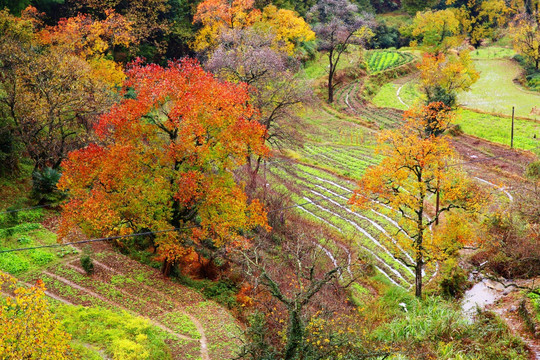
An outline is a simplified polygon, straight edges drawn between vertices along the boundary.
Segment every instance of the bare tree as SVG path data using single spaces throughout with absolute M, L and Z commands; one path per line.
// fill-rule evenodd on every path
M 295 221 L 281 229 L 279 237 L 286 239 L 278 245 L 274 241 L 276 234 L 268 234 L 258 237 L 252 247 L 235 251 L 236 261 L 241 264 L 256 289 L 264 290 L 286 310 L 286 339 L 281 355 L 283 359 L 297 359 L 306 349 L 306 325 L 317 309 L 332 308 L 329 312 L 338 311 L 345 311 L 348 307 L 345 303 L 346 294 L 343 290 L 367 270 L 366 264 L 353 257 L 346 246 L 340 243 L 321 227 L 307 222 L 296 216 L 289 216 L 287 221 Z
M 275 42 L 274 35 L 254 28 L 226 30 L 220 36 L 219 45 L 209 57 L 205 67 L 223 79 L 235 82 L 246 82 L 250 87 L 251 97 L 254 106 L 260 110 L 260 121 L 267 129 L 267 141 L 275 148 L 279 148 L 284 144 L 292 145 L 300 142 L 300 134 L 296 129 L 301 120 L 297 114 L 303 104 L 311 99 L 311 86 L 295 74 L 299 68 L 297 62 L 288 58 L 287 54 L 275 49 Z M 248 157 L 247 165 L 250 181 L 247 191 L 252 194 L 256 185 L 256 179 L 260 169 L 263 157 Z
M 334 89 L 337 84 L 334 83 L 337 67 L 342 54 L 347 51 L 350 45 L 363 45 L 367 39 L 367 32 L 358 30 L 372 28 L 376 25 L 373 16 L 366 13 L 359 15 L 357 5 L 351 3 L 347 0 L 320 0 L 317 4 L 312 7 L 308 13 L 308 17 L 313 24 L 313 28 L 317 35 L 319 43 L 319 50 L 327 52 L 329 62 L 328 75 L 328 102 L 332 103 L 334 99 Z

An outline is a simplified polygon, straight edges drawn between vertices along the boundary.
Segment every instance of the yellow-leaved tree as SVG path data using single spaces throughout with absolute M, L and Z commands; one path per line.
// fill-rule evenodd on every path
M 460 36 L 460 24 L 454 13 L 448 10 L 418 12 L 412 24 L 412 35 L 416 39 L 413 45 L 419 45 L 429 52 L 437 54 L 441 52 L 445 52 L 449 49 L 457 45 L 461 42 Z
M 29 289 L 16 286 L 16 279 L 6 273 L 0 272 L 0 288 L 3 292 L 12 293 L 13 297 L 0 298 L 0 359 L 28 359 L 53 360 L 72 359 L 73 355 L 70 346 L 71 335 L 62 330 L 59 322 L 50 311 L 48 302 L 44 297 L 44 284 L 40 281 L 33 287 Z
M 511 34 L 512 36 L 514 49 L 520 54 L 524 56 L 535 65 L 535 69 L 539 69 L 540 61 L 540 26 L 537 20 L 537 17 L 525 14 L 517 16 L 510 28 Z
M 458 208 L 477 212 L 482 202 L 482 197 L 465 174 L 455 163 L 457 156 L 446 138 L 440 135 L 448 126 L 452 118 L 450 111 L 441 103 L 434 103 L 427 106 L 412 109 L 404 114 L 405 122 L 403 128 L 381 132 L 378 150 L 385 157 L 379 165 L 368 168 L 350 200 L 353 207 L 368 208 L 391 208 L 399 219 L 399 224 L 403 231 L 398 234 L 398 242 L 402 248 L 407 249 L 413 253 L 414 263 L 404 262 L 415 270 L 415 292 L 417 297 L 421 297 L 423 269 L 428 262 L 439 259 L 444 256 L 444 245 L 438 244 L 429 229 L 443 213 Z M 440 200 L 438 208 L 430 203 L 430 195 L 436 195 Z
M 418 65 L 420 72 L 421 86 L 426 96 L 426 103 L 439 102 L 444 102 L 447 106 L 452 107 L 455 105 L 457 92 L 469 90 L 471 85 L 475 83 L 479 77 L 479 73 L 475 70 L 473 62 L 468 51 L 461 51 L 459 52 L 451 50 L 446 54 L 440 53 L 436 55 L 425 54 L 422 60 Z
M 220 36 L 225 30 L 240 29 L 255 27 L 267 31 L 275 36 L 275 42 L 272 46 L 277 50 L 283 51 L 292 56 L 296 47 L 300 42 L 315 40 L 315 34 L 303 18 L 293 11 L 284 9 L 279 9 L 273 5 L 266 6 L 262 12 L 254 7 L 254 0 L 205 0 L 198 5 L 194 19 L 194 23 L 199 23 L 203 26 L 198 32 L 194 41 L 191 45 L 194 50 L 201 52 L 216 49 Z

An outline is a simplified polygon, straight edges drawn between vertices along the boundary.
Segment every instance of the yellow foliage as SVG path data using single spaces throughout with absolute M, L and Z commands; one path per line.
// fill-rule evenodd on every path
M 460 32 L 460 24 L 453 11 L 446 9 L 448 10 L 418 12 L 414 20 L 412 35 L 421 39 L 422 46 L 435 52 L 445 51 L 455 46 L 460 42 L 458 36 Z
M 468 51 L 462 51 L 458 53 L 452 52 L 446 55 L 441 53 L 435 56 L 426 54 L 418 67 L 421 72 L 421 81 L 424 89 L 432 88 L 437 86 L 445 89 L 449 94 L 458 91 L 466 91 L 479 79 L 479 74 L 474 68 L 474 64 Z
M 315 34 L 303 18 L 293 11 L 284 9 L 279 9 L 273 5 L 266 6 L 262 12 L 254 8 L 254 0 L 234 0 L 230 3 L 225 0 L 206 0 L 197 6 L 197 12 L 194 17 L 194 23 L 201 23 L 203 27 L 199 31 L 191 45 L 195 51 L 202 51 L 213 49 L 217 44 L 218 38 L 224 29 L 241 29 L 255 26 L 275 34 L 275 48 L 288 54 L 293 55 L 295 48 L 300 42 L 315 40 Z
M 73 359 L 69 343 L 72 337 L 62 330 L 59 322 L 50 311 L 48 302 L 44 297 L 44 284 L 39 280 L 36 286 L 29 289 L 16 286 L 16 280 L 8 274 L 0 272 L 0 289 L 13 293 L 15 297 L 0 298 L 0 359 L 29 359 L 52 360 Z
M 112 60 L 109 60 L 102 57 L 99 57 L 88 60 L 91 67 L 92 78 L 99 79 L 110 86 L 112 88 L 116 87 L 120 87 L 123 83 L 126 77 L 124 72 L 121 66 L 117 63 Z
M 283 9 L 278 9 L 273 5 L 268 5 L 263 11 L 259 24 L 268 26 L 272 32 L 276 34 L 276 41 L 285 43 L 282 47 L 277 42 L 275 46 L 289 55 L 293 55 L 295 48 L 298 43 L 314 40 L 315 38 L 315 34 L 303 18 L 297 15 L 294 11 Z
M 540 57 L 540 28 L 538 23 L 535 19 L 524 16 L 521 16 L 511 25 L 510 30 L 513 40 L 514 49 L 520 54 L 526 57 L 535 64 L 536 68 L 539 69 Z
M 432 135 L 447 128 L 452 118 L 448 110 L 437 103 L 418 109 L 414 108 L 405 114 L 405 123 L 399 130 L 383 131 L 379 137 L 378 151 L 385 156 L 379 165 L 368 168 L 349 202 L 355 206 L 366 208 L 380 207 L 382 211 L 387 211 L 387 207 L 391 208 L 400 219 L 399 223 L 403 231 L 398 236 L 397 241 L 403 249 L 413 251 L 417 280 L 416 296 L 421 296 L 422 275 L 418 271 L 428 262 L 445 254 L 433 239 L 429 228 L 442 213 L 457 208 L 464 208 L 472 212 L 477 212 L 482 201 L 482 196 L 478 191 L 474 192 L 470 181 L 462 170 L 453 165 L 457 156 L 445 136 Z M 438 210 L 430 210 L 429 201 L 430 195 L 440 194 L 440 206 Z

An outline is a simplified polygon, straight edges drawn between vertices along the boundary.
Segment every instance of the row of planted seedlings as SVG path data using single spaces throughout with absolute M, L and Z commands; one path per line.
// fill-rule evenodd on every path
M 340 174 L 346 177 L 354 178 L 358 179 L 363 175 L 366 169 L 370 166 L 378 164 L 383 157 L 374 153 L 373 147 L 369 146 L 359 146 L 343 147 L 332 145 L 314 145 L 310 144 L 305 146 L 303 150 L 310 158 L 320 162 L 325 165 L 334 169 L 339 170 Z
M 393 227 L 389 219 L 375 214 L 366 215 L 351 210 L 347 203 L 349 191 L 345 192 L 322 181 L 318 181 L 311 176 L 305 178 L 293 171 L 281 169 L 272 169 L 272 173 L 279 179 L 287 178 L 289 182 L 295 185 L 297 194 L 293 195 L 293 199 L 296 203 L 305 204 L 298 210 L 316 220 L 321 221 L 348 238 L 354 238 L 359 246 L 371 255 L 377 262 L 379 270 L 394 284 L 408 288 L 411 284 L 413 272 L 407 268 L 394 256 L 392 251 L 397 248 L 390 235 L 390 231 L 384 229 Z
M 396 67 L 407 63 L 415 59 L 412 54 L 389 50 L 376 50 L 368 53 L 368 57 L 367 62 L 369 71 L 373 73 L 382 71 Z
M 299 172 L 304 174 L 304 179 L 324 183 L 316 186 L 320 188 L 324 188 L 329 191 L 330 195 L 338 197 L 347 202 L 352 195 L 353 189 L 356 187 L 354 182 L 337 177 L 331 173 L 309 166 L 298 164 L 296 167 Z M 386 233 L 395 240 L 398 233 L 405 234 L 398 221 L 399 215 L 397 211 L 387 206 L 383 206 L 377 210 L 373 209 L 362 214 L 365 216 L 375 216 L 373 219 L 382 224 L 386 225 Z M 437 275 L 439 266 L 436 261 L 425 266 L 424 275 L 428 274 L 428 281 L 430 281 Z M 435 206 L 435 196 L 432 196 L 426 200 Z M 413 264 L 414 262 L 410 256 L 406 256 L 408 264 Z M 402 247 L 397 248 L 401 251 Z M 396 251 L 396 246 L 394 248 Z

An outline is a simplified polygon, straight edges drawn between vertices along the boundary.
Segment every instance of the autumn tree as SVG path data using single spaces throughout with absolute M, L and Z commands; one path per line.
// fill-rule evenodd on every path
M 192 46 L 194 50 L 199 52 L 212 51 L 218 46 L 220 36 L 223 31 L 235 29 L 243 29 L 254 27 L 272 34 L 273 41 L 272 46 L 277 50 L 285 51 L 289 55 L 293 55 L 297 45 L 303 42 L 313 40 L 315 35 L 306 22 L 293 11 L 284 9 L 279 9 L 273 5 L 268 5 L 262 11 L 254 8 L 254 0 L 235 0 L 231 1 L 223 0 L 205 0 L 199 4 L 193 21 L 203 26 L 198 32 Z
M 57 168 L 67 152 L 83 145 L 94 118 L 108 106 L 114 98 L 107 84 L 95 78 L 95 73 L 87 62 L 67 51 L 43 46 L 35 35 L 31 21 L 12 17 L 4 11 L 0 15 L 0 24 L 7 31 L 2 33 L 0 44 L 0 116 L 6 123 L 6 128 L 24 146 L 24 150 L 33 161 L 37 170 L 47 166 Z
M 134 64 L 128 71 L 128 79 L 125 85 L 134 95 L 126 98 L 101 117 L 95 128 L 99 141 L 72 153 L 62 165 L 64 171 L 58 187 L 69 192 L 69 201 L 64 207 L 59 235 L 64 240 L 73 228 L 79 227 L 88 236 L 118 235 L 148 230 L 158 232 L 152 239 L 154 246 L 164 259 L 164 273 L 168 273 L 172 263 L 195 249 L 229 246 L 244 242 L 249 230 L 265 223 L 265 214 L 258 200 L 248 202 L 242 186 L 234 181 L 233 170 L 243 165 L 250 154 L 263 155 L 267 150 L 264 144 L 265 129 L 257 120 L 256 110 L 250 105 L 247 87 L 219 81 L 211 74 L 205 72 L 193 59 L 171 63 L 165 68 L 155 65 Z
M 105 10 L 105 20 L 96 20 L 85 14 L 80 14 L 75 17 L 60 20 L 56 26 L 47 26 L 37 34 L 41 44 L 53 48 L 55 52 L 60 51 L 70 53 L 87 61 L 93 70 L 93 77 L 104 81 L 112 87 L 120 87 L 125 77 L 121 66 L 112 59 L 116 47 L 127 49 L 137 41 L 134 35 L 133 23 L 123 16 L 116 13 L 112 10 Z
M 171 6 L 169 0 L 86 0 L 79 1 L 73 0 L 68 0 L 73 8 L 79 8 L 81 12 L 91 14 L 94 18 L 99 19 L 107 18 L 111 9 L 126 18 L 131 25 L 131 34 L 134 38 L 137 45 L 130 48 L 131 52 L 153 59 L 158 60 L 167 52 L 167 44 L 166 40 L 171 31 L 172 23 L 167 17 L 169 11 Z
M 426 103 L 443 101 L 447 106 L 453 107 L 455 105 L 456 95 L 459 91 L 466 91 L 479 79 L 479 73 L 475 70 L 473 62 L 468 51 L 464 50 L 459 52 L 454 50 L 446 54 L 442 53 L 435 55 L 429 54 L 425 54 L 421 62 L 417 65 L 420 71 L 421 86 L 426 96 Z
M 451 119 L 448 112 L 434 111 L 433 105 L 407 111 L 404 116 L 404 126 L 398 130 L 384 131 L 379 137 L 379 152 L 385 156 L 380 164 L 368 168 L 349 202 L 361 208 L 382 207 L 391 207 L 399 219 L 399 223 L 404 232 L 398 234 L 398 241 L 403 247 L 411 250 L 414 254 L 414 263 L 403 262 L 415 269 L 415 293 L 417 297 L 422 297 L 422 280 L 424 265 L 442 255 L 442 251 L 434 241 L 429 228 L 446 212 L 460 207 L 474 212 L 480 202 L 481 194 L 472 190 L 472 185 L 462 170 L 453 164 L 457 156 L 445 136 L 435 136 L 434 131 L 440 132 L 447 127 Z M 433 211 L 429 201 L 429 195 L 437 195 L 441 204 Z
M 445 52 L 449 49 L 459 44 L 460 40 L 458 36 L 460 33 L 460 25 L 459 21 L 455 16 L 453 12 L 449 10 L 445 10 L 433 11 L 429 10 L 424 12 L 418 12 L 415 17 L 412 26 L 412 36 L 417 39 L 416 42 L 429 52 L 437 54 L 440 52 Z
M 535 14 L 533 17 L 526 14 L 522 14 L 516 17 L 510 28 L 512 37 L 514 49 L 520 54 L 526 57 L 529 61 L 533 63 L 536 69 L 539 69 L 540 61 L 540 27 Z
M 0 297 L 0 343 L 0 359 L 42 359 L 46 360 L 67 359 L 73 358 L 70 346 L 71 335 L 63 331 L 59 322 L 51 312 L 47 301 L 44 296 L 45 287 L 41 281 L 29 289 L 17 286 L 17 280 L 6 273 L 0 272 L 0 289 L 4 295 L 9 293 L 10 297 Z
M 334 89 L 337 84 L 334 81 L 338 65 L 342 54 L 346 52 L 351 45 L 363 45 L 369 37 L 371 33 L 370 28 L 374 27 L 373 16 L 366 14 L 358 15 L 358 7 L 347 0 L 321 0 L 311 8 L 308 17 L 312 23 L 319 42 L 319 49 L 327 53 L 328 59 L 328 102 L 332 103 L 334 99 Z
M 259 122 L 267 129 L 265 140 L 275 148 L 279 148 L 285 144 L 290 145 L 296 143 L 300 133 L 296 129 L 301 121 L 297 114 L 301 110 L 302 104 L 310 99 L 310 87 L 294 73 L 298 70 L 297 64 L 288 59 L 286 49 L 278 49 L 274 48 L 275 34 L 256 27 L 244 29 L 225 30 L 219 37 L 219 45 L 210 55 L 205 67 L 223 79 L 237 83 L 243 82 L 249 85 L 250 99 L 255 107 L 260 110 Z M 263 157 L 259 156 L 250 156 L 247 162 L 250 181 L 246 190 L 250 193 L 255 189 L 257 175 L 259 171 Z
M 504 27 L 508 22 L 511 11 L 504 0 L 447 0 L 446 3 L 450 10 L 454 13 L 460 24 L 461 32 L 468 37 L 469 41 L 474 47 L 478 47 L 483 39 L 494 39 L 498 34 L 500 29 Z

